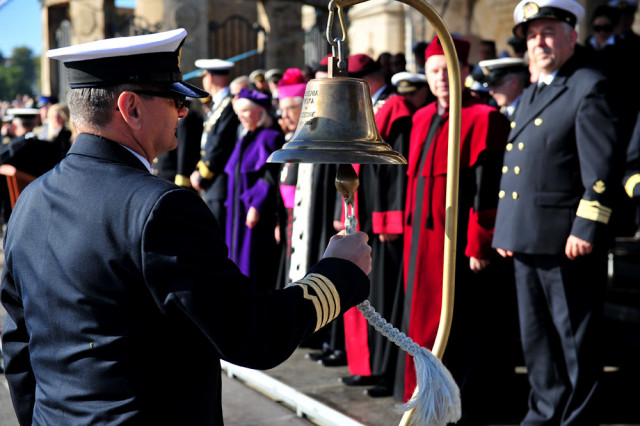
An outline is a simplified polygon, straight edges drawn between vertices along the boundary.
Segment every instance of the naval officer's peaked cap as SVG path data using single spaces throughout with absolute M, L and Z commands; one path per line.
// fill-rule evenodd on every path
M 207 92 L 184 81 L 180 67 L 180 54 L 187 32 L 184 28 L 153 34 L 105 39 L 47 51 L 47 57 L 63 62 L 67 70 L 70 88 L 106 87 L 122 84 L 150 84 L 182 96 L 200 98 L 208 96 Z
M 199 68 L 207 71 L 212 74 L 227 75 L 234 66 L 234 62 L 217 59 L 199 59 L 195 61 L 195 66 Z
M 575 26 L 585 17 L 585 10 L 582 5 L 573 0 L 521 0 L 514 10 L 514 23 L 516 24 L 513 29 L 513 34 L 521 38 L 526 39 L 526 30 L 529 23 L 535 20 L 542 19 L 549 19 L 564 22 L 575 28 Z
M 529 69 L 527 64 L 523 58 L 516 58 L 506 57 L 504 58 L 500 58 L 480 61 L 478 65 L 481 69 L 485 77 L 483 83 L 487 88 L 495 85 L 506 75 L 516 73 L 529 73 Z

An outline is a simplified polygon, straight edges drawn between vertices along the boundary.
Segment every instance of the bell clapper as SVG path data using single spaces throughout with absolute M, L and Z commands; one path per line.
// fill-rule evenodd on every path
M 336 189 L 343 197 L 345 205 L 345 228 L 347 235 L 354 234 L 357 230 L 357 219 L 355 215 L 355 194 L 359 185 L 359 179 L 357 174 L 351 164 L 340 164 L 336 175 L 335 182 Z

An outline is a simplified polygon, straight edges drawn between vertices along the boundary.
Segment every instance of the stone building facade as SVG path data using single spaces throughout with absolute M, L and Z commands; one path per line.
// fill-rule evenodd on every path
M 194 70 L 194 61 L 199 58 L 214 57 L 236 60 L 235 74 L 247 74 L 255 68 L 276 68 L 301 67 L 319 61 L 331 49 L 325 38 L 329 0 L 137 0 L 135 9 L 116 8 L 113 0 L 42 0 L 43 50 L 108 37 L 138 34 L 184 27 L 189 33 L 183 52 L 182 67 L 185 75 Z M 416 41 L 431 40 L 435 34 L 430 24 L 417 10 L 396 0 L 370 0 L 348 8 L 346 19 L 348 23 L 348 53 L 366 53 L 375 58 L 382 52 L 405 53 L 410 70 L 413 70 L 411 47 Z M 518 0 L 435 0 L 429 4 L 442 16 L 450 31 L 470 39 L 472 43 L 470 62 L 477 61 L 477 41 L 485 39 L 496 41 L 498 52 L 512 53 L 507 44 L 513 24 L 513 10 Z M 61 83 L 65 72 L 56 64 L 52 64 L 43 54 L 42 63 L 42 92 L 64 95 L 65 85 Z M 587 17 L 603 0 L 578 0 L 587 9 Z M 584 22 L 579 29 L 581 42 L 587 37 L 587 26 Z M 334 19 L 334 30 L 340 35 L 338 20 Z M 640 27 L 640 17 L 636 22 L 636 27 Z

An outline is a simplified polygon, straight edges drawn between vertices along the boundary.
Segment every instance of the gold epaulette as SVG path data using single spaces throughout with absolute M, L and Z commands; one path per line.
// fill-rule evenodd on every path
M 304 298 L 311 301 L 316 311 L 317 322 L 314 332 L 323 327 L 340 315 L 340 297 L 333 283 L 327 278 L 319 274 L 311 273 L 306 276 L 301 280 L 290 284 L 293 286 L 298 286 L 303 289 Z
M 639 183 L 640 183 L 640 174 L 634 174 L 626 181 L 624 187 L 625 191 L 630 198 L 633 198 L 633 194 L 635 186 Z
M 174 181 L 174 182 L 177 186 L 189 188 L 191 187 L 191 185 L 189 177 L 182 175 L 176 174 Z

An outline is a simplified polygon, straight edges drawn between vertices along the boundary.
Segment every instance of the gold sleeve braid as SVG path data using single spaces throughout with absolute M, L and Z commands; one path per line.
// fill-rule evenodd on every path
M 211 171 L 209 169 L 205 164 L 203 161 L 199 161 L 196 166 L 198 170 L 201 177 L 205 179 L 212 179 L 214 175 L 215 174 Z
M 303 279 L 292 284 L 301 287 L 305 299 L 311 301 L 316 311 L 316 317 L 317 319 L 315 331 L 319 330 L 337 317 L 340 313 L 340 297 L 333 283 L 329 279 L 319 274 L 313 273 L 304 277 Z M 309 292 L 309 289 L 313 290 L 314 295 Z
M 608 224 L 612 209 L 604 206 L 597 201 L 589 201 L 581 199 L 578 207 L 576 215 L 580 217 L 585 219 Z

